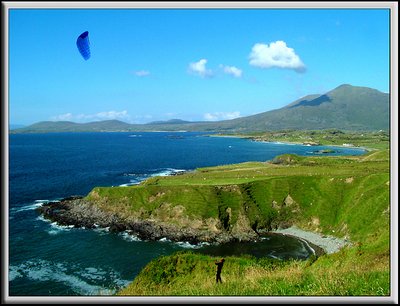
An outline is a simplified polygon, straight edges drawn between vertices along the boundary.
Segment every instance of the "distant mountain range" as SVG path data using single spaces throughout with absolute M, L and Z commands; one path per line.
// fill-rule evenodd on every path
M 19 124 L 10 124 L 9 127 L 10 130 L 17 129 L 25 127 L 25 125 Z
M 27 127 L 11 130 L 10 133 L 70 132 L 140 131 L 208 131 L 236 133 L 241 132 L 252 132 L 291 129 L 306 130 L 334 129 L 367 131 L 374 130 L 389 130 L 390 122 L 390 107 L 389 94 L 367 87 L 360 87 L 344 84 L 326 93 L 309 95 L 295 101 L 282 108 L 261 113 L 255 115 L 228 120 L 213 122 L 193 122 L 176 119 L 165 121 L 157 121 L 145 124 L 130 124 L 116 120 L 112 120 L 84 123 L 77 123 L 66 121 L 46 121 L 33 124 Z

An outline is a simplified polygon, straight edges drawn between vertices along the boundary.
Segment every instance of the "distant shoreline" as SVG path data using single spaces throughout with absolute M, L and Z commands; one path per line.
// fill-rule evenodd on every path
M 292 145 L 296 145 L 307 146 L 306 144 L 299 142 L 282 141 L 280 140 L 274 141 L 270 141 L 257 139 L 257 137 L 256 136 L 234 135 L 225 135 L 211 134 L 206 136 L 211 137 L 232 138 L 239 138 L 251 140 L 257 142 L 276 144 Z M 338 148 L 359 149 L 368 152 L 375 150 L 376 149 L 371 148 L 355 146 L 351 146 L 332 144 L 320 144 L 316 145 L 307 145 L 311 147 L 316 146 L 322 146 L 329 147 Z

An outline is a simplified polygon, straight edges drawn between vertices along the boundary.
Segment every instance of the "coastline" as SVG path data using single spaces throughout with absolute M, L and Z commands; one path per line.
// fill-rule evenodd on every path
M 206 242 L 209 243 L 226 243 L 238 239 L 243 242 L 255 240 L 256 232 L 254 235 L 244 232 L 239 235 L 233 235 L 227 232 L 222 232 L 217 235 L 208 231 L 200 231 L 193 228 L 183 230 L 172 225 L 169 225 L 152 220 L 142 220 L 136 219 L 128 220 L 115 214 L 102 211 L 89 204 L 80 196 L 73 196 L 59 201 L 48 202 L 36 208 L 43 218 L 57 223 L 57 225 L 62 226 L 91 229 L 97 229 L 101 228 L 106 229 L 111 232 L 125 232 L 133 235 L 140 240 L 147 240 L 154 241 L 166 239 L 176 242 L 185 242 L 196 245 Z M 291 227 L 278 229 L 267 231 L 267 233 L 290 236 L 303 241 L 313 252 L 317 256 L 335 253 L 344 247 L 353 245 L 350 241 L 344 239 L 303 230 L 293 225 Z
M 334 148 L 339 148 L 344 149 L 342 148 L 353 149 L 359 149 L 364 151 L 364 153 L 370 152 L 375 150 L 377 149 L 360 146 L 353 146 L 334 144 L 328 144 L 308 145 L 303 143 L 305 142 L 302 142 L 278 140 L 271 141 L 260 139 L 256 136 L 236 135 L 226 135 L 215 134 L 211 135 L 207 135 L 207 137 L 215 137 L 230 138 L 234 138 L 247 139 L 255 142 L 270 143 L 274 144 L 293 145 L 300 145 L 313 147 L 314 146 L 322 146 Z
M 291 226 L 291 227 L 283 229 L 277 229 L 270 232 L 277 233 L 292 236 L 307 241 L 310 245 L 316 252 L 316 256 L 321 255 L 318 248 L 322 249 L 326 254 L 330 254 L 338 252 L 341 249 L 346 246 L 351 246 L 352 244 L 351 242 L 345 239 L 339 238 L 333 236 L 329 236 L 313 232 L 303 230 L 295 226 Z M 317 246 L 317 248 L 314 248 L 313 245 Z

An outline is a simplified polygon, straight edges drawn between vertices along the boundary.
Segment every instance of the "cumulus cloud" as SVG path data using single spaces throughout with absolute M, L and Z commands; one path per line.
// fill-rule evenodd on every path
M 231 75 L 234 77 L 239 78 L 242 76 L 242 70 L 234 66 L 227 66 L 221 65 L 219 66 L 223 69 L 224 73 Z
M 226 120 L 233 119 L 240 117 L 240 113 L 239 111 L 235 111 L 233 112 L 223 112 L 205 113 L 204 116 L 203 116 L 205 120 L 210 121 Z
M 206 68 L 207 60 L 205 59 L 201 59 L 197 62 L 194 62 L 189 64 L 189 68 L 188 69 L 190 73 L 197 75 L 203 78 L 208 77 L 212 77 L 213 75 L 213 71 L 209 69 Z
M 150 72 L 146 70 L 138 70 L 140 71 L 135 71 L 134 74 L 139 77 L 143 77 L 151 75 L 150 74 Z
M 73 121 L 84 122 L 91 121 L 108 120 L 112 120 L 116 119 L 121 120 L 126 119 L 124 120 L 131 118 L 126 110 L 120 111 L 116 111 L 112 110 L 112 111 L 101 112 L 93 114 L 81 114 L 73 115 L 72 113 L 68 113 L 55 116 L 52 117 L 52 120 L 59 121 Z
M 117 111 L 111 110 L 113 111 L 101 112 L 97 113 L 91 116 L 95 119 L 105 120 L 118 119 L 125 119 L 129 117 L 128 112 L 125 110 L 119 112 Z
M 276 67 L 286 69 L 292 69 L 298 72 L 305 72 L 306 68 L 304 64 L 299 57 L 292 48 L 287 47 L 286 43 L 283 41 L 277 41 L 275 42 L 271 42 L 270 45 L 266 44 L 258 43 L 254 45 L 251 52 L 249 57 L 250 61 L 250 65 L 266 69 Z
M 52 117 L 53 120 L 58 121 L 69 121 L 73 120 L 73 116 L 72 113 L 66 113 L 64 114 L 63 114 Z

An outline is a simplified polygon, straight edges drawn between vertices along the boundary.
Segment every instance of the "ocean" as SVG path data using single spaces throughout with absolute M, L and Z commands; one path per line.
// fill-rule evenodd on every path
M 111 295 L 132 281 L 147 263 L 158 256 L 170 254 L 179 250 L 192 249 L 218 256 L 226 256 L 247 253 L 257 256 L 267 256 L 284 259 L 291 258 L 307 258 L 311 251 L 303 241 L 275 236 L 267 237 L 258 244 L 232 244 L 227 246 L 193 245 L 186 243 L 176 243 L 163 239 L 159 241 L 141 241 L 126 233 L 111 233 L 103 229 L 87 230 L 58 225 L 43 219 L 34 209 L 49 201 L 57 200 L 74 195 L 85 195 L 97 186 L 127 186 L 134 185 L 152 176 L 168 175 L 201 167 L 237 163 L 248 161 L 268 161 L 281 154 L 292 153 L 303 155 L 313 155 L 315 151 L 329 148 L 324 146 L 313 147 L 275 143 L 256 142 L 245 139 L 229 137 L 208 137 L 208 134 L 195 132 L 147 132 L 139 133 L 117 132 L 96 133 L 9 134 L 9 147 L 8 266 L 9 296 L 96 296 Z M 364 153 L 361 149 L 336 147 L 331 155 L 358 155 Z

